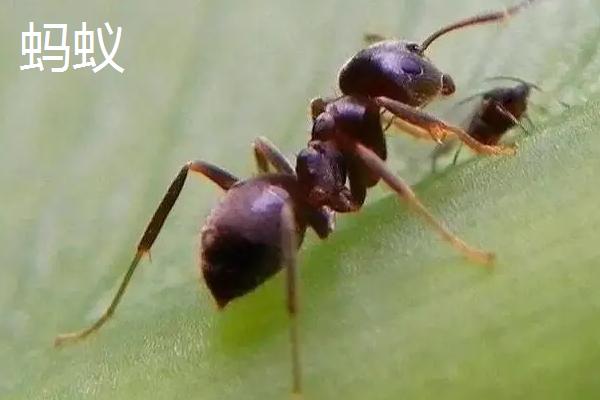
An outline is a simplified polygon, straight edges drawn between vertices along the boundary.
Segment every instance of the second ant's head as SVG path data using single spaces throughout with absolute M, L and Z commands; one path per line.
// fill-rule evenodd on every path
M 512 88 L 500 88 L 491 90 L 483 96 L 484 101 L 492 101 L 499 104 L 518 119 L 526 110 L 530 91 L 530 87 L 524 84 L 520 84 Z
M 313 140 L 298 154 L 296 162 L 296 172 L 301 189 L 305 196 L 308 203 L 313 207 L 329 206 L 334 210 L 345 209 L 350 202 L 351 195 L 345 186 L 347 173 L 343 155 L 335 146 L 334 142 L 328 141 Z
M 512 87 L 507 87 L 495 88 L 483 94 L 483 100 L 488 102 L 492 101 L 499 104 L 518 119 L 526 112 L 532 88 L 541 91 L 540 86 L 522 79 L 508 76 L 498 76 L 496 77 L 489 78 L 486 80 L 509 80 L 516 81 L 518 84 Z

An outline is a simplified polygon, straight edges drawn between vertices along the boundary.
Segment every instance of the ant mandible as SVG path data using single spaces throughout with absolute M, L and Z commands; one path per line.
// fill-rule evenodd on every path
M 399 40 L 387 40 L 379 35 L 370 35 L 365 39 L 377 42 L 353 55 L 342 67 L 338 76 L 339 88 L 344 95 L 367 98 L 377 106 L 393 114 L 393 123 L 404 131 L 417 137 L 430 138 L 441 144 L 449 136 L 456 136 L 475 152 L 483 154 L 510 155 L 515 154 L 515 148 L 495 144 L 493 145 L 481 143 L 466 133 L 463 129 L 450 125 L 421 109 L 439 96 L 449 96 L 455 92 L 454 80 L 447 74 L 441 72 L 425 55 L 425 51 L 435 40 L 449 32 L 471 26 L 501 21 L 513 16 L 524 8 L 531 4 L 536 0 L 525 0 L 520 3 L 504 10 L 473 16 L 445 26 L 428 36 L 421 44 Z M 315 100 L 322 103 L 322 99 Z
M 509 80 L 517 82 L 517 85 L 510 87 L 497 87 L 468 97 L 456 104 L 459 106 L 480 97 L 480 102 L 467 123 L 466 132 L 473 138 L 484 145 L 496 145 L 509 130 L 518 125 L 522 128 L 524 132 L 529 132 L 522 124 L 520 119 L 526 119 L 532 127 L 533 125 L 527 113 L 529 98 L 532 88 L 542 92 L 540 87 L 535 84 L 519 78 L 504 76 L 497 76 L 485 80 Z M 437 159 L 448 152 L 454 145 L 454 141 L 447 141 L 436 148 L 432 154 L 432 172 L 436 170 Z M 455 165 L 462 147 L 458 147 L 453 159 Z

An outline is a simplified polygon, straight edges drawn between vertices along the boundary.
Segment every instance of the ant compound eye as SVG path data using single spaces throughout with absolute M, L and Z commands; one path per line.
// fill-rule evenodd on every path
M 423 70 L 419 62 L 412 58 L 406 57 L 401 60 L 400 66 L 403 72 L 410 75 L 419 75 L 423 73 Z
M 418 54 L 421 54 L 422 52 L 420 45 L 416 43 L 409 43 L 407 44 L 406 45 L 406 49 L 410 52 Z

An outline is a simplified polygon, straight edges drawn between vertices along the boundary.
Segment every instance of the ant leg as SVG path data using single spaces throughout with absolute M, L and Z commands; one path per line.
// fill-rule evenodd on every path
M 515 148 L 501 145 L 486 145 L 479 142 L 462 129 L 449 125 L 432 115 L 422 111 L 386 97 L 377 97 L 375 100 L 376 104 L 385 108 L 397 117 L 396 122 L 396 126 L 401 126 L 403 130 L 422 136 L 425 132 L 435 141 L 441 144 L 448 135 L 456 136 L 476 153 L 492 155 L 514 155 L 516 152 Z
M 363 34 L 363 40 L 366 44 L 370 45 L 379 42 L 389 40 L 384 35 L 376 33 L 370 32 Z
M 190 161 L 184 165 L 169 187 L 166 193 L 158 206 L 146 228 L 137 246 L 137 250 L 133 259 L 113 299 L 108 307 L 100 317 L 89 327 L 79 331 L 58 335 L 55 339 L 54 346 L 59 346 L 67 342 L 72 342 L 83 339 L 100 328 L 110 319 L 119 303 L 138 264 L 144 254 L 149 253 L 151 248 L 162 228 L 166 219 L 179 196 L 186 180 L 189 171 L 200 173 L 215 183 L 223 189 L 227 190 L 239 180 L 236 177 L 224 170 L 209 163 L 201 161 Z
M 445 142 L 436 146 L 431 154 L 431 161 L 432 173 L 435 173 L 437 169 L 437 162 L 439 158 L 445 155 L 450 152 L 453 147 L 455 146 L 456 142 L 455 140 L 449 140 Z
M 323 98 L 319 97 L 311 99 L 309 107 L 312 123 L 316 120 L 319 115 L 325 112 L 327 105 L 339 99 L 345 95 L 337 95 L 331 97 Z
M 256 167 L 259 174 L 265 174 L 270 172 L 269 164 L 265 157 L 261 152 L 257 150 L 256 146 L 253 145 L 253 150 Z
M 275 168 L 276 172 L 294 176 L 296 175 L 294 167 L 291 164 L 274 144 L 265 137 L 259 137 L 254 140 L 252 145 L 257 166 L 259 172 L 264 173 L 269 172 L 269 165 L 271 165 Z
M 458 158 L 463 147 L 461 142 L 461 144 L 456 151 L 454 156 L 453 158 L 452 165 L 456 165 L 458 160 Z
M 310 102 L 309 111 L 310 109 L 311 118 L 313 122 L 321 113 L 325 112 L 325 109 L 330 100 L 317 97 L 318 98 L 313 98 Z
M 382 122 L 385 122 L 385 126 L 382 129 L 385 134 L 393 124 L 394 122 L 395 116 L 390 116 L 390 117 L 383 115 L 383 113 L 385 109 L 382 109 L 382 113 L 381 118 Z
M 453 233 L 442 223 L 436 219 L 420 201 L 407 183 L 390 172 L 383 161 L 372 151 L 357 141 L 352 144 L 346 143 L 346 146 L 350 146 L 354 153 L 363 160 L 367 167 L 376 173 L 402 198 L 406 201 L 413 210 L 417 213 L 437 232 L 456 249 L 469 259 L 482 264 L 491 264 L 495 257 L 493 253 L 483 251 L 472 247 L 465 242 Z
M 362 165 L 357 162 L 359 160 L 349 163 L 348 167 L 348 178 L 350 189 L 350 196 L 346 210 L 339 210 L 345 212 L 351 212 L 356 211 L 361 208 L 365 201 L 367 189 L 367 174 Z
M 489 91 L 482 91 L 469 96 L 461 100 L 454 105 L 453 105 L 451 109 L 455 109 L 454 108 L 465 104 L 472 101 L 479 97 L 486 95 Z
M 523 116 L 523 117 L 527 122 L 534 130 L 538 130 L 539 129 L 537 127 L 533 121 L 530 117 L 528 113 L 524 113 Z
M 494 101 L 494 106 L 497 111 L 516 125 L 517 125 L 527 134 L 529 134 L 529 132 L 521 122 L 511 113 L 504 107 L 499 103 L 495 102 Z
M 336 223 L 336 212 L 327 206 L 323 206 L 317 209 L 308 210 L 307 216 L 307 220 L 310 226 L 316 233 L 320 239 L 325 239 L 334 231 Z
M 274 165 L 276 172 L 296 176 L 295 169 L 275 145 L 267 139 L 263 137 L 259 137 L 254 141 L 253 145 L 256 162 L 260 172 L 268 172 L 268 165 Z M 320 238 L 325 239 L 335 229 L 335 212 L 327 207 L 323 206 L 310 211 L 308 217 L 310 224 Z M 262 166 L 266 166 L 265 170 Z
M 407 129 L 407 125 L 406 121 L 400 120 L 393 114 L 390 116 L 384 114 L 384 112 L 388 110 L 382 107 L 382 123 L 386 124 L 383 130 L 384 133 L 387 133 L 390 127 L 393 126 L 398 130 L 411 136 L 416 139 L 432 140 L 431 134 L 425 130 L 419 129 Z
M 282 209 L 281 214 L 281 236 L 282 258 L 286 273 L 286 277 L 287 311 L 290 318 L 290 338 L 291 350 L 292 372 L 292 392 L 299 395 L 301 392 L 301 371 L 299 345 L 297 321 L 298 306 L 297 277 L 297 272 L 296 257 L 298 246 L 296 234 L 296 224 L 292 206 L 287 202 Z
M 296 176 L 295 169 L 275 145 L 264 137 L 259 137 L 253 142 L 253 147 L 256 163 L 260 173 L 265 173 L 269 172 L 269 165 L 274 165 L 276 172 Z M 335 229 L 335 212 L 326 207 L 321 207 L 315 210 L 310 210 L 308 218 L 313 228 L 320 238 L 324 239 Z

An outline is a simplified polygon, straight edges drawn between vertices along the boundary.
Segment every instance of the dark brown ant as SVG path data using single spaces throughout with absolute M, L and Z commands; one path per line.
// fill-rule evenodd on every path
M 291 318 L 291 327 L 294 391 L 300 391 L 300 379 L 295 320 L 297 300 L 295 278 L 295 254 L 302 241 L 308 225 L 322 238 L 326 238 L 334 227 L 334 213 L 326 207 L 312 207 L 299 182 L 293 167 L 267 139 L 259 138 L 254 143 L 255 160 L 261 175 L 243 181 L 225 170 L 204 161 L 190 161 L 184 165 L 169 187 L 146 228 L 137 246 L 137 250 L 116 294 L 108 307 L 96 322 L 82 330 L 57 336 L 55 340 L 56 346 L 83 339 L 102 327 L 114 313 L 136 268 L 143 256 L 149 253 L 166 219 L 179 196 L 190 171 L 205 176 L 226 192 L 224 196 L 208 217 L 201 233 L 200 269 L 206 283 L 220 309 L 224 308 L 230 301 L 251 291 L 277 272 L 285 265 L 287 273 L 287 308 Z M 276 173 L 269 173 L 270 166 L 275 169 Z
M 293 391 L 298 394 L 301 389 L 296 317 L 298 305 L 296 286 L 296 253 L 303 240 L 306 229 L 310 226 L 323 240 L 332 232 L 334 225 L 334 211 L 349 212 L 358 210 L 363 201 L 362 190 L 382 179 L 423 218 L 441 236 L 467 257 L 477 262 L 488 264 L 493 260 L 493 254 L 472 248 L 451 232 L 424 207 L 408 185 L 391 173 L 384 164 L 385 146 L 377 108 L 371 103 L 367 103 L 368 112 L 355 98 L 350 97 L 346 100 L 328 104 L 323 114 L 332 112 L 337 106 L 344 115 L 354 115 L 361 118 L 363 128 L 372 122 L 373 131 L 362 131 L 360 139 L 328 130 L 328 126 L 315 124 L 312 142 L 298 154 L 295 170 L 276 147 L 263 137 L 254 141 L 254 155 L 261 175 L 243 181 L 221 168 L 203 161 L 193 161 L 185 164 L 168 189 L 150 221 L 139 243 L 134 257 L 113 300 L 97 321 L 83 330 L 59 335 L 55 340 L 55 346 L 83 339 L 103 326 L 114 313 L 138 264 L 144 255 L 149 253 L 167 217 L 179 196 L 190 171 L 202 174 L 227 192 L 208 217 L 201 233 L 200 271 L 219 308 L 223 308 L 231 301 L 252 291 L 285 266 L 286 276 L 287 310 L 291 320 L 290 327 Z M 350 179 L 351 189 L 345 187 L 347 175 Z M 274 167 L 275 173 L 270 173 L 270 167 Z
M 430 138 L 441 144 L 446 137 L 456 136 L 474 151 L 483 154 L 515 154 L 515 148 L 506 146 L 485 144 L 477 141 L 460 128 L 450 125 L 420 109 L 438 97 L 451 95 L 456 91 L 453 79 L 447 74 L 441 72 L 425 55 L 427 48 L 438 38 L 449 32 L 471 26 L 506 20 L 534 2 L 536 0 L 526 0 L 505 10 L 487 13 L 464 19 L 439 29 L 427 37 L 421 44 L 398 40 L 386 40 L 379 35 L 368 35 L 366 40 L 377 41 L 350 58 L 341 68 L 338 78 L 340 90 L 346 95 L 368 98 L 377 106 L 393 114 L 393 123 L 404 131 L 417 137 Z
M 286 275 L 287 309 L 290 316 L 293 391 L 299 394 L 301 387 L 297 327 L 296 254 L 309 225 L 323 239 L 333 230 L 333 212 L 353 212 L 361 208 L 366 196 L 366 189 L 383 180 L 403 199 L 439 234 L 465 256 L 480 263 L 489 264 L 493 259 L 493 254 L 473 248 L 451 232 L 429 212 L 406 183 L 390 172 L 385 165 L 386 149 L 379 111 L 382 107 L 394 114 L 410 132 L 429 135 L 439 142 L 448 135 L 455 135 L 477 152 L 489 154 L 513 154 L 515 149 L 483 145 L 463 131 L 419 110 L 439 95 L 448 95 L 454 92 L 454 84 L 449 76 L 442 73 L 424 56 L 424 52 L 433 41 L 447 32 L 467 26 L 502 20 L 513 15 L 534 0 L 529 0 L 501 12 L 490 13 L 463 20 L 438 30 L 421 44 L 393 41 L 376 44 L 358 53 L 340 71 L 340 88 L 347 96 L 332 101 L 316 100 L 311 103 L 314 120 L 311 143 L 298 154 L 295 170 L 276 148 L 264 139 L 257 139 L 254 147 L 257 164 L 262 175 L 242 181 L 221 168 L 203 161 L 193 161 L 185 164 L 170 186 L 150 221 L 138 245 L 137 250 L 116 294 L 108 307 L 96 322 L 81 331 L 59 335 L 55 341 L 56 345 L 82 339 L 101 328 L 114 313 L 141 258 L 149 252 L 178 197 L 190 171 L 204 175 L 226 191 L 225 196 L 208 217 L 201 235 L 200 270 L 219 308 L 225 307 L 231 300 L 249 293 L 285 266 Z M 276 173 L 268 173 L 270 165 Z
M 509 87 L 497 87 L 471 96 L 459 102 L 457 106 L 461 105 L 481 97 L 480 102 L 470 118 L 465 131 L 480 143 L 487 145 L 496 145 L 509 130 L 516 126 L 520 126 L 524 132 L 529 132 L 522 124 L 520 119 L 526 119 L 532 127 L 534 125 L 529 118 L 527 111 L 531 89 L 542 90 L 537 85 L 515 77 L 499 76 L 486 80 L 510 80 L 518 82 L 517 86 Z M 456 141 L 447 141 L 436 148 L 432 154 L 432 171 L 436 170 L 437 159 L 448 152 L 454 145 Z M 461 148 L 459 147 L 453 159 L 453 165 L 457 161 Z

